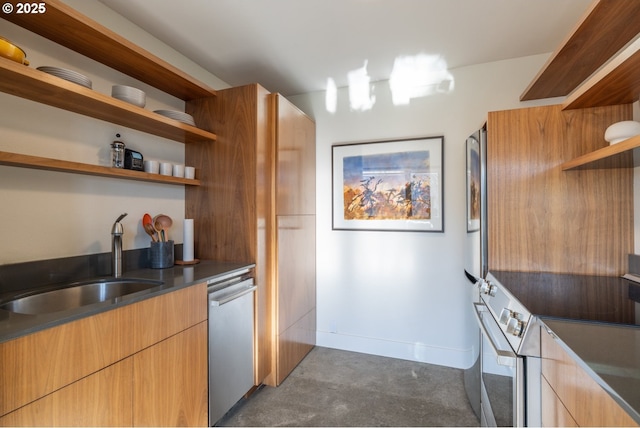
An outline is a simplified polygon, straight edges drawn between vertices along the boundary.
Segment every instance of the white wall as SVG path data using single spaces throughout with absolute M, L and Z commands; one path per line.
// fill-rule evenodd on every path
M 472 288 L 463 275 L 466 234 L 465 139 L 486 121 L 488 111 L 530 106 L 535 103 L 519 103 L 519 96 L 546 60 L 547 54 L 450 70 L 455 79 L 455 91 L 412 100 L 410 105 L 397 107 L 392 104 L 388 82 L 375 83 L 376 102 L 371 110 L 364 112 L 349 111 L 347 89 L 338 90 L 338 109 L 334 115 L 326 111 L 324 91 L 289 98 L 317 121 L 317 345 L 464 368 L 472 364 L 473 321 L 470 306 Z M 331 210 L 331 146 L 338 143 L 437 135 L 445 135 L 444 197 L 445 211 L 444 233 L 332 231 Z
M 124 220 L 124 250 L 149 246 L 149 239 L 141 227 L 141 217 L 146 212 L 153 214 L 165 213 L 175 220 L 169 236 L 178 243 L 182 243 L 182 220 L 184 216 L 184 186 L 178 186 L 0 166 L 0 264 L 4 264 L 105 252 L 110 251 L 110 229 L 115 219 L 123 212 L 130 214 Z M 50 107 L 2 93 L 0 97 L 0 150 L 5 151 L 109 166 L 110 145 L 118 132 L 129 148 L 140 150 L 145 157 L 177 163 L 184 163 L 184 144 L 126 129 L 120 126 Z M 60 46 L 4 20 L 0 20 L 0 33 L 26 50 L 32 68 L 44 65 L 73 69 L 91 78 L 94 90 L 110 95 L 112 84 L 125 84 L 142 88 L 147 94 L 147 109 L 152 110 L 163 108 L 184 110 L 184 102 Z M 138 28 L 97 1 L 67 0 L 71 6 L 216 89 L 227 87 L 223 82 Z

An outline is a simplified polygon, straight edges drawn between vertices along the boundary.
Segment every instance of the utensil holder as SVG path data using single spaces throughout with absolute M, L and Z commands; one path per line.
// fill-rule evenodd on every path
M 165 242 L 151 242 L 150 251 L 151 268 L 168 268 L 174 266 L 174 240 L 170 240 Z

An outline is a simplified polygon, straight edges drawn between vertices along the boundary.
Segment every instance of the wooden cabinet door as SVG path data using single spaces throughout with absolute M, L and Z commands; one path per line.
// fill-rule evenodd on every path
M 0 344 L 0 415 L 10 412 L 91 374 L 134 353 L 134 343 L 122 334 L 123 331 L 131 331 L 131 305 L 71 322 L 17 338 Z
M 549 387 L 554 391 L 558 398 L 579 426 L 639 426 L 588 373 L 580 367 L 576 361 L 547 333 L 543 332 L 541 336 L 542 380 L 548 382 Z M 543 407 L 543 420 L 545 420 L 544 409 Z M 542 402 L 546 401 L 544 396 Z
M 578 425 L 564 405 L 544 377 L 541 378 L 541 401 L 542 423 L 542 427 L 577 427 Z
M 54 392 L 42 398 L 0 418 L 0 426 L 132 426 L 133 421 L 131 401 L 132 393 L 131 383 L 133 368 L 132 358 L 128 358 L 121 361 Z
M 315 215 L 316 193 L 316 152 L 315 135 L 316 131 L 315 122 L 289 101 L 280 94 L 273 94 L 274 100 L 273 108 L 276 118 L 277 179 L 276 183 L 277 215 Z
M 316 325 L 316 290 L 315 277 L 316 271 L 315 208 L 315 122 L 280 94 L 273 94 L 272 99 L 272 110 L 274 114 L 276 173 L 275 193 L 276 197 L 275 239 L 276 243 L 275 258 L 274 318 L 275 339 L 274 360 L 275 384 L 279 385 L 315 345 Z
M 278 307 L 276 329 L 276 384 L 280 384 L 315 345 L 316 329 L 315 244 L 315 216 L 307 215 L 300 216 L 278 216 L 278 254 L 277 295 Z
M 208 315 L 206 283 L 201 283 L 136 303 L 132 315 L 134 328 L 130 339 L 136 344 L 136 350 L 143 349 L 166 338 L 201 322 L 207 320 Z
M 207 349 L 207 321 L 198 324 L 134 355 L 134 379 L 133 392 L 134 426 L 208 426 L 208 372 Z

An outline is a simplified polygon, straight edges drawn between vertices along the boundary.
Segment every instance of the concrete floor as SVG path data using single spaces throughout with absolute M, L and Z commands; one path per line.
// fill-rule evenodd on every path
M 263 387 L 246 400 L 242 400 L 219 421 L 218 426 L 477 426 L 479 422 L 472 410 L 464 391 L 462 370 L 434 365 L 325 348 L 315 347 L 279 387 Z

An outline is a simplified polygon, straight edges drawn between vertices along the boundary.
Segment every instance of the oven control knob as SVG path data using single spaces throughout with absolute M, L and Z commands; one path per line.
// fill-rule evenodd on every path
M 499 320 L 501 324 L 507 325 L 509 320 L 513 317 L 514 317 L 514 313 L 510 310 L 506 308 L 503 308 L 500 315 Z
M 522 335 L 524 328 L 524 322 L 514 317 L 511 317 L 508 322 L 506 332 L 514 336 L 519 337 Z
M 479 289 L 481 293 L 487 295 L 491 296 L 495 296 L 496 290 L 496 286 L 485 280 L 479 280 Z

